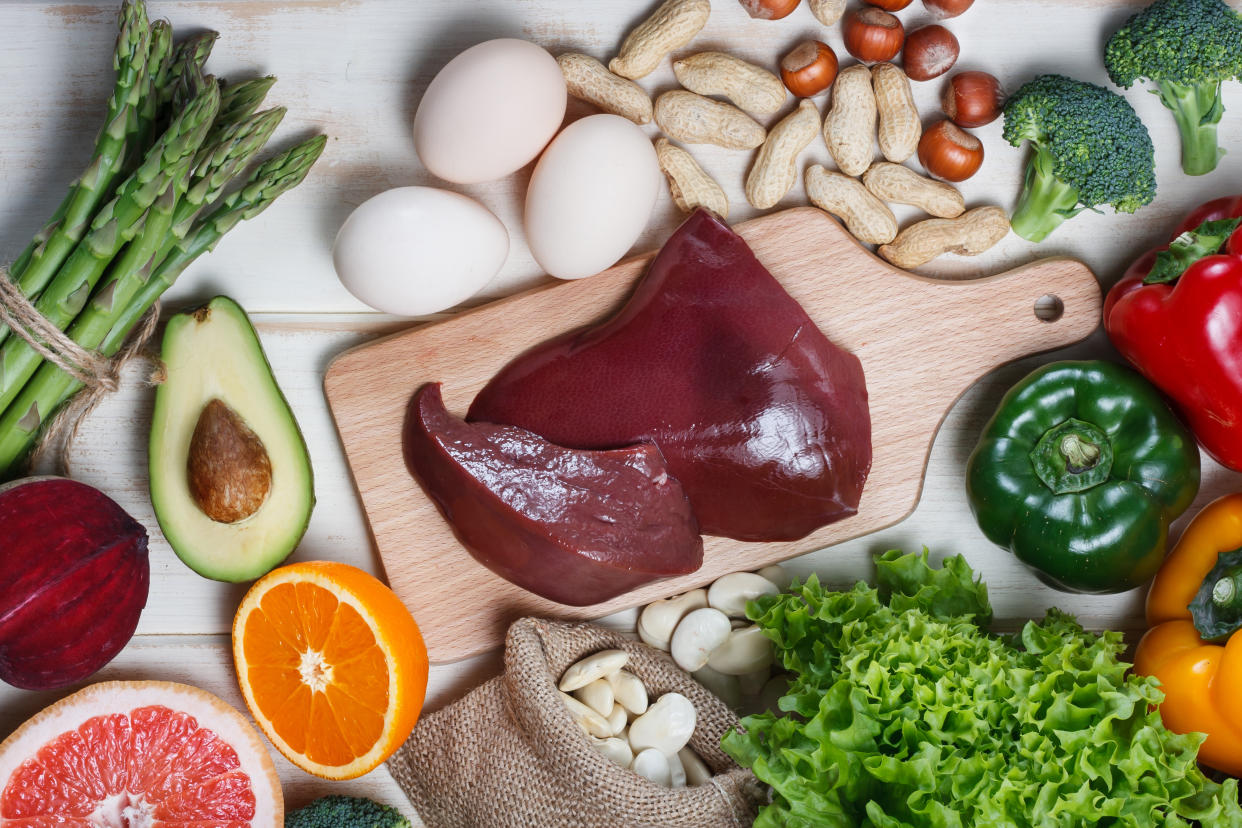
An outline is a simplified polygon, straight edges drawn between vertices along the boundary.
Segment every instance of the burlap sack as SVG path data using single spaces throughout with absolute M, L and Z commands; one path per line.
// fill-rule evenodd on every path
M 419 721 L 409 739 L 387 764 L 429 828 L 647 828 L 706 828 L 750 826 L 766 793 L 751 773 L 737 766 L 719 747 L 720 737 L 739 720 L 722 702 L 679 669 L 666 654 L 599 626 L 526 618 L 513 623 L 507 633 L 504 674 L 485 683 L 458 702 Z M 642 679 L 653 699 L 672 690 L 689 697 L 698 711 L 697 727 L 689 744 L 716 774 L 709 785 L 669 790 L 616 765 L 594 750 L 559 698 L 556 683 L 565 668 L 587 655 L 606 648 L 621 648 L 630 654 L 628 669 Z

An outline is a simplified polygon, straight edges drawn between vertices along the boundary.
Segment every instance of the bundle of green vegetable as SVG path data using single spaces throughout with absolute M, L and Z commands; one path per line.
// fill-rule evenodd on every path
M 860 583 L 848 592 L 826 592 L 814 577 L 786 594 L 752 601 L 747 612 L 775 643 L 777 655 L 795 678 L 779 706 L 791 716 L 753 715 L 723 739 L 723 749 L 774 789 L 774 799 L 762 812 L 755 826 L 896 828 L 900 826 L 1133 826 L 1242 825 L 1236 780 L 1215 784 L 1203 775 L 1194 761 L 1202 736 L 1168 732 L 1152 707 L 1163 698 L 1152 679 L 1127 676 L 1120 633 L 1087 634 L 1071 617 L 1055 609 L 1010 638 L 988 634 L 991 612 L 986 590 L 960 555 L 946 560 L 941 570 L 929 567 L 926 553 L 906 555 L 893 551 L 877 558 L 879 589 Z
M 265 210 L 278 196 L 300 183 L 322 151 L 326 140 L 318 135 L 279 154 L 244 175 L 285 115 L 282 107 L 256 112 L 275 79 L 266 77 L 227 86 L 204 74 L 203 67 L 217 35 L 212 31 L 175 44 L 168 23 L 149 20 L 143 0 L 125 0 L 114 59 L 117 80 L 91 161 L 50 221 L 9 268 L 9 278 L 42 316 L 82 347 L 108 357 L 115 355 L 146 312 L 195 258 L 211 249 L 231 227 Z M 84 383 L 48 362 L 23 338 L 0 326 L 0 480 L 14 475 L 46 422 Z

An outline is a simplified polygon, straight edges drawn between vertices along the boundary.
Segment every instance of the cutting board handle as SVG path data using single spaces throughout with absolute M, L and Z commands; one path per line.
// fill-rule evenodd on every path
M 933 318 L 924 320 L 924 336 L 937 353 L 954 357 L 950 364 L 995 366 L 1035 353 L 1067 346 L 1088 337 L 1101 323 L 1102 295 L 1098 279 L 1084 263 L 1068 258 L 1046 258 L 993 276 L 967 281 L 942 281 L 913 276 L 919 292 L 931 294 L 919 299 L 925 315 L 931 307 Z

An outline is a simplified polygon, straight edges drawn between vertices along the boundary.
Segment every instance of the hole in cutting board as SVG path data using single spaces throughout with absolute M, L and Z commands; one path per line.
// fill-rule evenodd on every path
M 1064 303 L 1058 295 L 1046 294 L 1036 300 L 1034 306 L 1034 314 L 1039 320 L 1050 323 L 1059 320 L 1064 312 Z

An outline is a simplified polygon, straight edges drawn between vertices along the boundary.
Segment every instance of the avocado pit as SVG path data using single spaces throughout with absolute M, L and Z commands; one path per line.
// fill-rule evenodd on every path
M 216 397 L 203 407 L 190 441 L 187 462 L 188 485 L 192 498 L 201 511 L 215 522 L 229 524 L 241 521 L 256 513 L 267 498 L 272 482 L 271 462 L 263 442 L 236 412 Z

